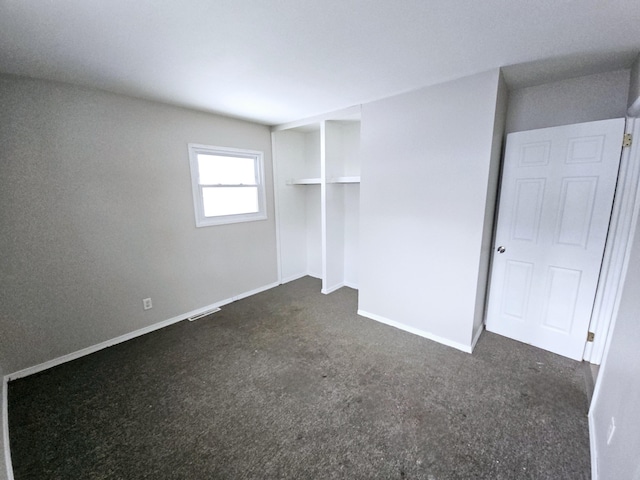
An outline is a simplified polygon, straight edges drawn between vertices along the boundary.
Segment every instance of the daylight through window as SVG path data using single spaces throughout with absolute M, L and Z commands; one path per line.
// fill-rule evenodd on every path
M 189 150 L 196 221 L 198 227 L 213 225 L 266 219 L 264 192 L 263 152 L 193 144 L 189 144 Z

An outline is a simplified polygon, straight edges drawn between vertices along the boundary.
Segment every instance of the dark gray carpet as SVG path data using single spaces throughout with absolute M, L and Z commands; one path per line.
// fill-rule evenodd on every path
M 183 322 L 27 378 L 9 383 L 10 440 L 16 479 L 411 479 L 589 479 L 590 473 L 586 394 L 581 364 L 486 332 L 482 336 L 473 356 L 355 315 L 358 293 L 346 287 L 327 296 L 321 294 L 319 281 L 307 277 L 224 307 L 222 311 L 193 323 Z

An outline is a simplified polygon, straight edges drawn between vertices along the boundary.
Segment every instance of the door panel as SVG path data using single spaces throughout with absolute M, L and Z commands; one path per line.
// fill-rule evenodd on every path
M 503 301 L 502 314 L 509 317 L 513 320 L 524 322 L 533 269 L 533 264 L 524 262 L 512 261 L 508 261 L 506 267 L 506 272 L 505 281 L 503 285 Z
M 518 179 L 516 183 L 516 204 L 513 215 L 513 227 L 511 235 L 512 239 L 534 242 L 537 242 L 540 221 L 542 210 L 542 201 L 544 197 L 545 179 Z
M 543 310 L 542 325 L 553 330 L 567 334 L 571 332 L 571 328 L 575 315 L 577 299 L 581 281 L 582 271 L 552 266 L 548 268 L 545 295 L 545 306 Z
M 598 177 L 577 178 L 562 178 L 561 197 L 556 216 L 559 220 L 555 238 L 555 243 L 571 246 L 587 247 L 588 235 L 592 228 L 593 211 L 598 182 Z
M 495 248 L 504 247 L 504 253 L 494 252 L 487 318 L 488 330 L 576 359 L 582 359 L 604 249 L 617 177 L 625 119 L 616 119 L 509 134 L 507 139 L 498 217 Z

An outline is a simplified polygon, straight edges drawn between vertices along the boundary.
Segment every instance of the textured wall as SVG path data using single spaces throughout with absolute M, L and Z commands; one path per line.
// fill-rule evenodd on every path
M 270 138 L 270 132 L 265 126 L 97 91 L 85 90 L 69 85 L 0 76 L 0 250 L 0 362 L 9 373 L 64 355 L 276 281 L 277 277 Z M 260 150 L 265 154 L 268 220 L 203 228 L 195 228 L 187 146 L 188 142 Z M 147 296 L 153 299 L 153 310 L 143 311 L 141 300 Z
M 486 215 L 489 201 L 492 212 L 494 206 L 488 191 L 492 175 L 497 175 L 498 169 L 492 168 L 494 131 L 500 73 L 496 70 L 363 105 L 361 143 L 362 173 L 360 215 L 360 309 L 364 311 L 421 331 L 462 347 L 470 347 L 478 293 L 487 281 L 480 274 L 483 252 L 483 235 L 492 228 L 493 219 Z
M 506 129 L 508 133 L 562 125 L 624 117 L 627 109 L 627 99 L 629 87 L 629 70 L 619 70 L 549 83 L 537 86 L 515 89 L 510 92 Z

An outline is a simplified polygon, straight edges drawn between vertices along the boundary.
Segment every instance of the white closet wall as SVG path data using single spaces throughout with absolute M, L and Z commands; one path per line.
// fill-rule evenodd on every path
M 326 197 L 324 204 L 326 208 L 326 283 L 323 287 L 323 292 L 328 293 L 344 285 L 357 288 L 357 256 L 359 221 L 359 188 L 360 160 L 359 156 L 360 122 L 325 121 L 325 137 L 326 153 L 325 157 Z
M 301 125 L 275 127 L 273 132 L 274 160 L 276 165 L 275 186 L 277 194 L 278 227 L 281 282 L 284 283 L 306 275 L 322 278 L 322 293 L 329 293 L 343 286 L 357 287 L 357 276 L 359 201 L 359 149 L 360 121 L 353 118 L 320 120 Z
M 306 248 L 307 267 L 306 274 L 318 278 L 322 278 L 322 248 L 321 235 L 322 231 L 321 218 L 321 190 L 320 183 L 311 185 L 292 187 L 295 190 L 302 190 L 305 195 L 305 216 Z M 320 176 L 320 129 L 317 128 L 313 131 L 304 133 L 304 142 L 305 150 L 303 159 L 304 161 L 304 175 L 318 180 Z
M 344 196 L 345 213 L 344 218 L 345 225 L 344 234 L 344 285 L 358 290 L 358 261 L 359 253 L 358 249 L 359 243 L 359 237 L 360 185 L 356 183 L 345 185 Z
M 345 259 L 344 270 L 344 285 L 357 289 L 358 284 L 359 230 L 360 192 L 360 182 L 344 183 L 344 219 L 345 225 L 344 236 L 344 255 Z M 343 172 L 346 177 L 359 177 L 361 172 L 360 163 L 360 122 L 342 123 L 343 149 L 344 155 Z
M 323 176 L 326 181 L 323 185 L 324 198 L 322 203 L 323 211 L 323 235 L 325 258 L 323 276 L 323 282 L 322 293 L 329 293 L 344 285 L 344 185 L 330 183 L 330 179 L 341 176 L 343 159 L 341 126 L 329 121 L 325 121 L 322 128 L 324 149 Z
M 280 282 L 285 283 L 305 275 L 322 278 L 322 260 L 320 190 L 320 129 L 318 124 L 316 129 L 291 129 L 273 133 L 274 151 L 280 159 L 275 163 L 277 169 L 274 179 L 276 185 L 277 205 L 277 223 L 279 242 Z M 293 180 L 306 183 L 303 185 L 289 185 Z

